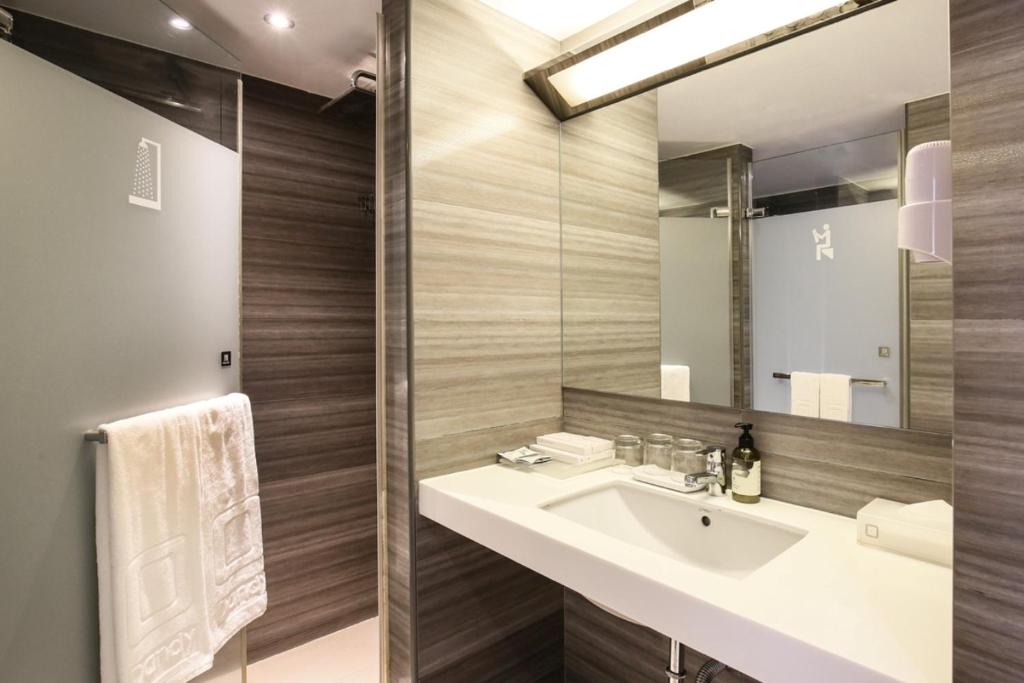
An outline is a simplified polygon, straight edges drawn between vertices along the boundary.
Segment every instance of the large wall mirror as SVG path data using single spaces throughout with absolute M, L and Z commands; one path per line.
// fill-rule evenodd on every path
M 943 0 L 899 0 L 567 121 L 562 124 L 563 322 L 564 384 L 570 387 L 938 432 L 952 431 L 952 266 L 943 262 L 920 262 L 896 245 L 906 154 L 916 144 L 949 138 L 948 4 Z

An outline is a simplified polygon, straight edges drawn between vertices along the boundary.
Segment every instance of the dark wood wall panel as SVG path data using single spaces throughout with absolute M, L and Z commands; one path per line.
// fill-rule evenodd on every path
M 563 395 L 565 430 L 611 437 L 624 433 L 643 435 L 654 432 L 697 438 L 711 444 L 724 445 L 731 451 L 739 436 L 734 424 L 740 421 L 753 422 L 755 443 L 763 455 L 763 492 L 768 497 L 851 517 L 876 496 L 906 502 L 917 502 L 939 498 L 950 500 L 952 471 L 950 439 L 948 435 L 865 426 L 756 411 L 565 389 Z
M 915 263 L 911 256 L 909 266 L 909 428 L 951 433 L 953 416 L 953 270 L 951 265 L 943 263 Z M 906 104 L 906 145 L 908 150 L 922 143 L 950 139 L 950 98 L 948 93 Z
M 426 683 L 557 682 L 562 680 L 562 586 L 421 516 L 417 532 L 417 618 L 419 661 L 419 681 Z
M 125 41 L 94 33 L 22 12 L 13 12 L 15 19 L 14 44 L 28 51 L 232 150 L 237 150 L 237 73 Z M 171 106 L 161 103 L 169 98 L 188 107 Z
M 670 639 L 650 629 L 612 615 L 594 605 L 577 593 L 565 590 L 565 683 L 652 683 L 665 680 L 665 670 L 669 662 L 670 650 Z M 697 651 L 687 648 L 684 663 L 688 680 L 692 681 L 701 667 L 710 658 Z M 754 679 L 730 669 L 714 678 L 715 683 L 757 683 Z
M 376 515 L 374 224 L 361 205 L 374 188 L 374 122 L 372 106 L 321 115 L 317 111 L 325 99 L 249 77 L 244 82 L 242 313 L 242 383 L 252 401 L 260 477 L 269 601 L 268 613 L 248 628 L 249 661 L 255 661 L 377 614 Z
M 385 657 L 386 681 L 416 681 L 415 580 L 413 546 L 415 535 L 415 504 L 412 457 L 413 416 L 409 398 L 413 382 L 410 375 L 409 254 L 408 188 L 409 84 L 409 0 L 384 0 L 382 7 L 384 22 L 383 66 L 380 92 L 384 93 L 384 141 L 383 146 L 384 222 L 384 390 L 383 394 L 384 428 L 385 516 L 385 610 L 382 614 L 386 630 Z
M 1018 212 L 1024 185 L 1024 131 L 1021 125 L 1021 105 L 1024 100 L 1024 56 L 1019 39 L 1024 29 L 1024 13 L 1018 0 L 954 0 L 950 3 L 952 62 L 951 122 L 954 157 L 954 302 L 955 356 L 954 436 L 955 496 L 954 575 L 954 680 L 1005 683 L 1020 681 L 1024 665 L 1024 525 L 1024 371 L 1024 278 L 1020 265 L 1024 256 L 1024 224 Z

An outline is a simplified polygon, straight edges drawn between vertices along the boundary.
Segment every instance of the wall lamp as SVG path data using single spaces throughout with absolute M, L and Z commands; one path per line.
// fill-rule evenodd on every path
M 559 120 L 566 120 L 701 71 L 705 69 L 882 5 L 895 0 L 750 0 L 688 0 L 666 11 L 577 53 L 568 53 L 527 72 L 523 78 Z

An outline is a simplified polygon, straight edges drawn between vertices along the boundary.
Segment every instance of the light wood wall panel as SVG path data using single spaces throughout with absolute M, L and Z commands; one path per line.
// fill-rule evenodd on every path
M 479 3 L 456 0 L 411 0 L 410 83 L 412 376 L 415 479 L 494 462 L 496 448 L 519 445 L 561 425 L 561 309 L 558 123 L 522 81 L 522 71 L 557 54 L 558 43 Z M 560 681 L 562 677 L 562 587 L 419 516 L 413 534 L 413 625 L 416 680 L 448 683 L 498 681 Z
M 954 680 L 1005 683 L 1020 680 L 1024 665 L 1024 563 L 1024 529 L 1020 522 L 1024 515 L 1024 371 L 1024 222 L 1020 218 L 1019 203 L 1024 184 L 1024 129 L 1020 124 L 1021 103 L 1024 99 L 1024 52 L 1020 47 L 1024 16 L 1018 0 L 952 0 L 950 7 L 952 60 L 951 124 L 954 156 L 954 333 L 955 355 L 954 435 L 955 495 L 954 577 Z
M 562 179 L 563 370 L 565 386 L 660 397 L 660 258 L 657 123 L 657 95 L 653 91 L 562 124 Z
M 242 387 L 252 400 L 261 491 L 269 603 L 267 613 L 248 628 L 249 661 L 255 661 L 376 615 L 376 508 L 374 362 L 374 231 L 372 218 L 361 210 L 360 197 L 374 192 L 374 128 L 372 104 L 341 118 L 317 113 L 326 99 L 248 77 L 244 89 L 242 276 Z
M 526 65 L 548 60 L 558 47 L 553 40 L 520 25 L 481 4 L 438 0 L 414 0 L 412 7 L 412 60 L 415 73 L 411 86 L 412 244 L 416 435 L 418 445 L 437 438 L 560 416 L 560 322 L 558 124 L 520 79 Z M 417 467 L 431 465 L 417 454 Z
M 944 263 L 915 263 L 911 256 L 909 268 L 909 428 L 946 433 L 952 433 L 953 401 L 953 289 L 952 266 Z M 949 109 L 950 101 L 948 93 L 908 104 L 906 108 L 906 143 L 908 150 L 925 142 L 950 139 Z

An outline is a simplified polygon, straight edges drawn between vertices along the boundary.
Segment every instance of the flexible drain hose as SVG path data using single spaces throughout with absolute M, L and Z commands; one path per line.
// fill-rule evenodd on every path
M 699 670 L 694 679 L 694 683 L 711 683 L 716 676 L 724 671 L 728 667 L 720 661 L 711 659 L 707 661 Z

